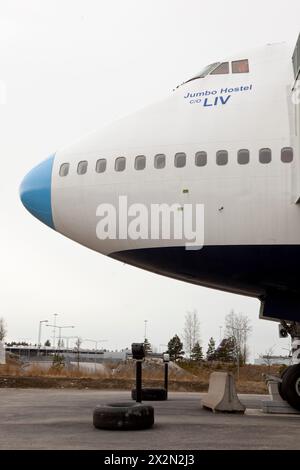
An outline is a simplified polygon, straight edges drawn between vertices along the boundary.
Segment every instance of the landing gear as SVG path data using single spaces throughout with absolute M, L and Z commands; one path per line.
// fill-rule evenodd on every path
M 292 365 L 285 369 L 281 377 L 281 383 L 278 384 L 279 393 L 282 399 L 288 402 L 290 406 L 300 411 L 300 323 L 292 322 L 294 323 L 288 323 L 283 321 L 280 326 L 280 332 L 282 337 L 286 337 L 289 333 L 292 339 Z
M 285 389 L 283 389 L 282 384 L 283 378 L 287 371 L 289 370 L 290 366 L 285 369 L 284 370 L 281 374 L 281 380 L 282 381 L 278 382 L 278 388 L 279 394 L 283 400 L 287 401 L 287 398 L 285 393 Z
M 300 364 L 296 364 L 287 368 L 282 378 L 282 383 L 280 384 L 279 391 L 281 388 L 281 393 L 282 398 L 288 402 L 292 407 L 300 411 Z

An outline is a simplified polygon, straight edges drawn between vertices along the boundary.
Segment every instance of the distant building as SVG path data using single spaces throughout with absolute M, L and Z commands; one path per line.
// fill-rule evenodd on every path
M 289 366 L 291 363 L 291 357 L 287 356 L 273 356 L 263 355 L 258 358 L 253 362 L 257 365 L 285 365 Z
M 105 351 L 103 354 L 103 359 L 107 361 L 115 361 L 124 360 L 124 362 L 127 358 L 129 353 L 129 351 L 125 350 L 123 351 Z
M 47 361 L 52 360 L 55 355 L 63 355 L 66 361 L 78 361 L 79 357 L 81 362 L 99 362 L 97 363 L 105 362 L 120 361 L 126 360 L 129 354 L 129 350 L 119 351 L 96 350 L 82 349 L 78 352 L 76 349 L 70 348 L 54 348 L 46 346 L 39 347 L 30 345 L 30 346 L 17 345 L 10 346 L 6 345 L 6 350 L 17 355 L 23 360 L 28 362 L 37 361 Z

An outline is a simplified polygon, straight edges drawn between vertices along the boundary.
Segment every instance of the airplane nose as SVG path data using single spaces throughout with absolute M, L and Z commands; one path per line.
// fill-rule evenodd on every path
M 35 217 L 50 227 L 54 229 L 54 225 L 52 216 L 51 197 L 51 183 L 54 154 L 50 157 L 42 162 L 31 170 L 24 178 L 20 187 L 20 199 L 27 210 Z

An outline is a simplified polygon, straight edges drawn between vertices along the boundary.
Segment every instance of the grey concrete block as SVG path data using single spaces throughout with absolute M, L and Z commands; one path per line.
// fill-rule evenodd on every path
M 213 372 L 210 376 L 208 395 L 202 400 L 202 406 L 216 412 L 245 413 L 245 407 L 240 401 L 237 395 L 235 387 L 234 378 L 231 373 L 221 372 Z

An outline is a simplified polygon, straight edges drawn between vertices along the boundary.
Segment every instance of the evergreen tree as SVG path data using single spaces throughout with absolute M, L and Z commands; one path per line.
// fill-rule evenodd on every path
M 145 355 L 146 354 L 147 356 L 147 354 L 152 352 L 152 348 L 150 343 L 148 339 L 146 337 L 143 344 L 144 344 Z
M 62 348 L 60 349 L 64 348 L 64 340 L 63 339 L 59 339 L 58 342 L 57 346 L 59 347 L 57 348 Z
M 230 337 L 228 338 L 224 338 L 217 349 L 215 355 L 216 360 L 229 363 L 235 361 L 236 353 L 236 349 L 235 342 L 234 338 Z
M 207 361 L 213 361 L 215 358 L 216 349 L 215 345 L 215 341 L 212 336 L 209 340 L 208 347 L 207 351 L 206 356 Z
M 49 338 L 48 341 L 47 339 L 45 343 L 44 346 L 48 347 L 52 346 L 51 345 Z
M 185 354 L 183 350 L 183 344 L 178 335 L 176 334 L 168 343 L 168 349 L 167 351 L 170 356 L 170 359 L 174 361 L 179 360 L 177 359 L 182 359 L 183 355 Z
M 203 359 L 203 351 L 201 346 L 198 341 L 197 341 L 192 349 L 191 354 L 191 359 L 195 361 L 202 361 Z

